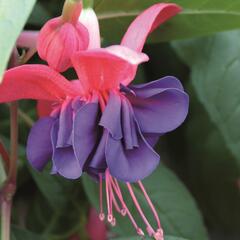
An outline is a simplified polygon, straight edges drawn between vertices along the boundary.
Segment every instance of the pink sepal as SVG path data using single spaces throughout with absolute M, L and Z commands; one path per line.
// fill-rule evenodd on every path
M 141 52 L 143 48 L 145 42 L 149 34 L 156 29 L 159 25 L 163 23 L 181 11 L 181 9 L 178 5 L 169 3 L 159 3 L 154 5 L 153 5 L 147 9 L 138 16 L 136 18 L 131 24 L 129 27 L 122 40 L 121 45 L 128 47 L 136 51 L 137 51 Z

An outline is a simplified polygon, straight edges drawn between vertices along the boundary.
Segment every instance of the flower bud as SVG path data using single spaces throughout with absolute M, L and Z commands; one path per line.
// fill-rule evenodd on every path
M 84 50 L 88 48 L 89 42 L 89 34 L 87 28 L 78 21 L 82 8 L 82 1 L 66 0 L 65 4 L 63 9 L 62 16 L 49 20 L 43 27 L 40 32 L 37 45 L 38 55 L 49 64 L 49 66 L 57 71 L 62 72 L 66 71 L 70 67 L 72 66 L 70 58 L 77 51 Z

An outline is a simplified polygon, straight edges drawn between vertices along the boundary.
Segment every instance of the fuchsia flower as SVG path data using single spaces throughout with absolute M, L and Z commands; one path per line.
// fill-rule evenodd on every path
M 49 20 L 44 26 L 41 30 L 39 35 L 37 47 L 39 56 L 44 60 L 46 60 L 50 67 L 60 72 L 63 72 L 68 69 L 71 65 L 71 58 L 73 54 L 77 51 L 84 50 L 88 48 L 89 42 L 89 36 L 88 31 L 85 26 L 78 21 L 80 15 L 82 10 L 82 0 L 69 0 L 65 2 L 63 10 L 62 16 Z
M 152 149 L 160 136 L 175 129 L 185 120 L 188 110 L 189 99 L 180 82 L 174 77 L 169 76 L 146 84 L 130 85 L 135 76 L 138 64 L 148 60 L 147 55 L 141 52 L 148 34 L 162 23 L 179 12 L 180 8 L 174 4 L 164 4 L 160 3 L 152 6 L 146 10 L 133 21 L 123 38 L 121 44 L 104 48 L 99 48 L 100 42 L 98 23 L 87 19 L 89 15 L 82 21 L 89 30 L 91 50 L 75 52 L 71 59 L 79 79 L 70 82 L 53 69 L 43 65 L 27 65 L 8 70 L 5 74 L 3 83 L 0 87 L 0 102 L 5 102 L 27 98 L 53 102 L 50 115 L 39 119 L 30 132 L 27 145 L 27 157 L 32 166 L 41 171 L 52 158 L 52 173 L 71 179 L 79 178 L 84 171 L 100 181 L 100 220 L 104 219 L 102 194 L 103 182 L 105 179 L 107 207 L 107 220 L 113 225 L 117 224 L 113 214 L 113 208 L 122 215 L 127 215 L 139 235 L 144 235 L 131 214 L 124 200 L 118 180 L 125 182 L 135 205 L 146 226 L 148 234 L 156 239 L 163 239 L 163 233 L 158 215 L 143 185 L 140 180 L 150 175 L 159 163 L 160 156 Z M 156 232 L 145 216 L 132 189 L 131 182 L 137 182 L 152 211 L 157 223 Z M 55 55 L 55 51 L 49 50 L 49 56 Z

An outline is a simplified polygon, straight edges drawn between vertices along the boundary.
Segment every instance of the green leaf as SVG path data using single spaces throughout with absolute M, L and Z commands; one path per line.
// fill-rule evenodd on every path
M 55 240 L 61 240 L 68 239 L 73 234 L 77 232 L 81 229 L 84 232 L 87 221 L 86 216 L 87 209 L 86 206 L 88 204 L 82 204 L 83 202 L 80 197 L 73 199 L 66 204 L 61 207 L 56 199 L 56 207 L 53 209 L 42 195 L 37 192 L 32 199 L 28 203 L 29 207 L 26 222 L 28 229 L 34 232 L 39 232 L 43 236 L 48 239 Z M 67 196 L 71 197 L 76 194 L 72 193 Z M 74 190 L 76 191 L 76 187 Z M 72 201 L 75 200 L 75 202 Z
M 182 238 L 171 236 L 165 236 L 165 238 L 163 239 L 168 240 L 186 240 L 188 239 Z
M 158 212 L 166 235 L 172 235 L 194 240 L 203 240 L 207 239 L 207 235 L 201 216 L 193 199 L 187 190 L 177 177 L 168 169 L 161 165 L 149 178 L 144 181 L 147 190 Z M 116 213 L 117 221 L 117 227 L 112 229 L 120 236 L 131 236 L 135 234 L 133 227 L 127 218 L 119 217 Z M 93 205 L 98 206 L 98 185 L 89 178 L 85 176 L 83 181 L 85 190 L 89 198 Z M 134 190 L 140 203 L 143 207 L 144 211 L 152 223 L 155 224 L 152 218 L 152 215 L 147 205 L 143 196 L 138 188 L 134 186 Z M 125 199 L 130 210 L 136 218 L 138 223 L 141 222 L 130 198 L 125 188 L 123 187 Z M 145 230 L 145 227 L 141 228 Z
M 20 228 L 14 226 L 13 228 L 12 226 L 11 236 L 11 240 L 34 240 L 32 239 L 37 240 L 46 240 L 46 239 L 36 234 L 31 232 L 24 229 L 20 229 Z
M 197 0 L 193 1 L 185 0 L 162 1 L 156 0 L 130 0 L 126 1 L 104 0 L 95 0 L 95 9 L 100 20 L 101 32 L 103 38 L 112 41 L 119 41 L 127 29 L 128 26 L 133 19 L 144 9 L 155 3 L 164 2 L 173 2 L 178 4 L 183 8 L 183 12 L 162 26 L 152 34 L 151 40 L 155 42 L 173 40 L 205 35 L 220 31 L 235 29 L 240 28 L 240 1 L 232 0 L 224 1 L 226 0 Z
M 30 171 L 33 177 L 33 178 L 37 185 L 39 189 L 50 205 L 53 209 L 60 209 L 64 207 L 64 206 L 68 201 L 68 197 L 65 193 L 65 190 L 63 182 L 64 180 L 57 176 L 53 176 L 48 173 L 50 172 L 42 172 L 40 173 L 36 171 L 31 168 Z
M 183 137 L 185 140 L 185 145 L 192 146 L 186 149 L 184 158 L 187 162 L 187 166 L 183 166 L 187 170 L 185 174 L 185 179 L 189 182 L 194 193 L 198 200 L 206 220 L 211 228 L 218 232 L 220 236 L 224 235 L 226 239 L 230 239 L 233 234 L 239 235 L 240 231 L 239 227 L 240 217 L 240 208 L 239 201 L 240 203 L 239 184 L 240 169 L 237 161 L 228 149 L 221 133 L 215 124 L 211 120 L 208 114 L 201 103 L 197 99 L 196 91 L 191 90 L 192 86 L 189 91 L 191 94 L 191 102 L 190 121 L 187 122 Z
M 111 240 L 139 240 L 139 237 L 133 236 L 132 237 L 122 238 L 115 238 Z M 188 240 L 184 238 L 175 237 L 171 236 L 165 236 L 164 239 L 167 240 Z M 143 239 L 147 240 L 151 240 L 153 238 L 146 237 Z
M 234 32 L 222 33 L 211 37 L 186 41 L 175 42 L 174 46 L 181 58 L 191 67 L 190 98 L 190 111 L 189 122 L 185 124 L 186 128 L 185 133 L 183 137 L 187 146 L 184 158 L 187 163 L 185 177 L 191 184 L 191 188 L 198 199 L 204 214 L 210 226 L 222 235 L 230 232 L 229 239 L 233 233 L 239 234 L 240 210 L 239 180 L 240 172 L 239 139 L 240 141 L 239 119 L 240 115 L 239 110 L 240 78 L 239 80 L 240 68 L 239 58 L 240 46 L 239 42 L 240 32 Z
M 0 83 L 2 80 L 2 75 L 6 67 L 13 48 L 16 40 L 24 26 L 25 23 L 34 5 L 35 0 L 1 0 L 0 3 L 0 42 L 1 46 L 0 57 Z
M 69 239 L 67 238 L 81 229 L 83 232 L 81 236 L 84 236 L 85 227 L 87 220 L 86 218 L 88 209 L 86 201 L 80 181 L 76 181 L 68 180 L 62 177 L 51 175 L 49 169 L 40 173 L 30 168 L 28 168 L 38 188 L 31 203 L 31 208 L 27 217 L 28 227 L 35 232 L 41 232 L 45 236 L 49 236 L 49 239 Z M 44 209 L 47 211 L 42 211 Z
M 212 37 L 200 39 L 177 42 L 174 45 L 177 51 L 182 58 L 191 68 L 191 79 L 196 92 L 201 102 L 206 109 L 211 119 L 217 126 L 224 138 L 226 145 L 238 161 L 240 167 L 240 130 L 239 128 L 240 110 L 239 98 L 240 94 L 240 80 L 239 76 L 240 72 L 240 59 L 239 55 L 240 51 L 240 31 L 229 32 L 218 34 Z

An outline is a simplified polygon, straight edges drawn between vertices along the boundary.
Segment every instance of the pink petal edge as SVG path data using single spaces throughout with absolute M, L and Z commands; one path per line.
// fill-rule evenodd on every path
M 122 77 L 121 83 L 124 85 L 128 85 L 135 77 L 138 65 L 141 63 L 146 62 L 150 59 L 149 58 L 145 53 L 135 51 L 127 47 L 119 45 L 113 45 L 104 49 L 106 50 L 106 51 L 125 60 L 126 61 L 128 61 L 131 68 L 132 69 L 131 74 L 128 71 L 128 75 L 123 78 Z
M 138 16 L 136 18 L 130 25 L 122 40 L 121 45 L 128 47 L 136 51 L 137 51 L 141 52 L 143 48 L 145 42 L 149 34 L 156 29 L 159 25 L 163 23 L 181 11 L 181 9 L 178 5 L 170 3 L 160 3 L 153 5 L 147 9 Z
M 79 21 L 88 29 L 89 35 L 89 42 L 88 49 L 93 49 L 102 47 L 101 46 L 101 41 L 100 34 L 99 23 L 96 14 L 93 9 L 89 8 L 87 9 L 83 9 L 80 16 Z
M 105 49 L 97 49 L 95 50 L 81 51 L 75 54 L 72 58 L 72 62 L 74 67 L 76 71 L 82 86 L 85 94 L 89 94 L 91 91 L 96 90 L 102 91 L 112 89 L 118 89 L 121 81 L 125 79 L 129 80 L 131 78 L 132 80 L 135 75 L 136 69 L 136 65 L 131 64 L 129 61 L 119 57 L 109 52 Z
M 141 63 L 146 62 L 150 59 L 149 58 L 145 53 L 135 51 L 127 47 L 119 45 L 111 45 L 113 46 L 106 47 L 105 50 L 110 53 L 115 55 L 129 62 L 130 64 L 137 65 Z
M 50 115 L 53 109 L 53 107 L 54 101 L 40 100 L 38 100 L 37 103 L 37 109 L 38 117 L 45 117 Z M 79 96 L 82 96 L 83 94 L 83 90 L 81 84 L 79 80 L 73 80 L 69 82 L 72 86 L 78 93 Z
M 79 94 L 66 79 L 57 72 L 47 66 L 43 65 L 33 64 L 35 65 L 23 65 L 6 71 L 3 77 L 3 81 L 0 87 L 0 103 L 4 102 L 8 102 L 23 99 L 32 99 L 51 100 L 49 101 L 63 99 L 67 96 L 74 96 Z

